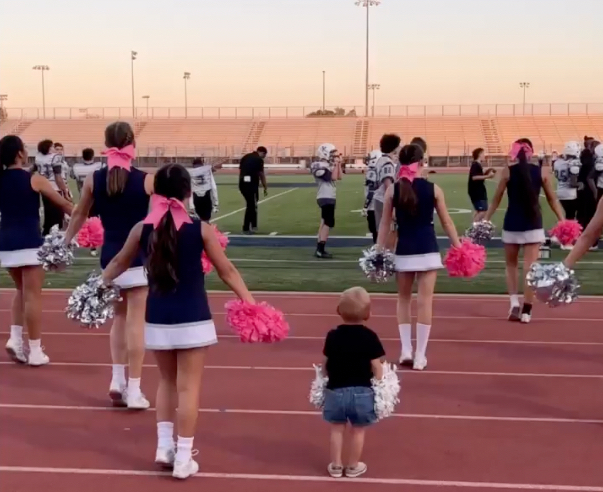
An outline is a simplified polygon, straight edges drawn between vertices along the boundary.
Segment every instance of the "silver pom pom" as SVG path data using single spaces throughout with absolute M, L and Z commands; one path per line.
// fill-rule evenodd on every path
M 373 282 L 379 283 L 386 282 L 389 278 L 395 274 L 395 255 L 390 251 L 386 249 L 382 249 L 376 246 L 374 246 L 369 249 L 363 251 L 363 255 L 359 260 L 360 267 L 366 276 L 368 278 Z
M 394 366 L 384 361 L 383 366 L 383 378 L 380 380 L 372 379 L 372 386 L 374 393 L 374 410 L 379 421 L 390 416 L 394 413 L 395 406 L 400 402 L 399 396 L 401 388 L 399 379 Z
M 318 409 L 322 409 L 324 406 L 324 393 L 328 381 L 327 377 L 323 376 L 322 371 L 322 365 L 313 365 L 315 372 L 315 378 L 312 382 L 310 391 L 309 400 L 312 405 Z
M 550 264 L 534 263 L 527 274 L 526 279 L 528 286 L 534 291 L 537 298 L 551 307 L 555 307 L 573 303 L 578 297 L 579 284 L 575 276 L 575 272 L 567 267 L 562 263 Z
M 490 241 L 494 235 L 495 231 L 495 227 L 493 223 L 489 221 L 483 220 L 478 222 L 474 222 L 470 228 L 465 231 L 465 237 L 469 238 L 473 242 L 476 244 L 484 245 Z
M 73 320 L 77 320 L 81 324 L 89 328 L 98 328 L 114 316 L 114 302 L 119 302 L 122 300 L 119 293 L 119 288 L 114 285 L 105 285 L 100 274 L 93 272 L 84 283 L 75 289 L 68 300 L 68 304 L 66 310 L 67 317 Z
M 58 226 L 53 226 L 48 235 L 44 238 L 44 242 L 38 251 L 38 257 L 45 271 L 54 270 L 60 270 L 72 265 L 74 260 L 74 244 L 67 246 L 65 243 L 65 233 L 59 230 Z

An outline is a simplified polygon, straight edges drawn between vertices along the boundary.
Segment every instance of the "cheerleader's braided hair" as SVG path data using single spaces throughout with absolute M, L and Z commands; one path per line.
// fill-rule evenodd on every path
M 105 131 L 105 144 L 107 148 L 113 148 L 122 149 L 130 145 L 135 145 L 135 140 L 134 131 L 128 122 L 118 121 L 108 126 Z M 107 193 L 110 197 L 124 192 L 129 174 L 129 171 L 122 168 L 116 167 L 108 171 L 107 178 Z

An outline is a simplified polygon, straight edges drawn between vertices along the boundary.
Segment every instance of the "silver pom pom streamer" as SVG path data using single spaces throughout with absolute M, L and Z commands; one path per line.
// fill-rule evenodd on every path
M 528 285 L 535 293 L 537 299 L 551 307 L 556 307 L 573 303 L 578 297 L 579 285 L 574 271 L 568 268 L 562 263 L 550 264 L 534 263 L 527 274 L 526 279 Z
M 38 257 L 45 271 L 62 269 L 72 265 L 74 261 L 74 244 L 67 246 L 65 243 L 65 233 L 59 230 L 58 226 L 53 226 L 49 234 L 45 237 L 42 245 L 38 251 Z
M 493 223 L 489 221 L 483 220 L 478 222 L 474 222 L 470 228 L 465 231 L 465 237 L 469 238 L 473 242 L 476 244 L 485 245 L 491 240 L 494 235 L 495 231 L 495 227 Z
M 390 416 L 394 413 L 395 406 L 400 402 L 399 395 L 401 390 L 399 377 L 394 366 L 384 361 L 383 366 L 383 378 L 380 380 L 372 379 L 372 386 L 374 393 L 374 410 L 379 421 Z
M 379 283 L 385 282 L 395 274 L 395 255 L 390 251 L 386 249 L 381 249 L 376 246 L 374 246 L 369 249 L 363 251 L 363 255 L 359 260 L 359 264 L 366 277 L 370 279 L 372 282 Z
M 329 379 L 322 374 L 322 365 L 313 365 L 315 372 L 315 378 L 312 382 L 309 396 L 309 400 L 312 405 L 318 409 L 322 409 L 324 406 L 324 394 L 328 380 Z
M 79 286 L 74 290 L 69 298 L 66 313 L 69 319 L 76 320 L 82 325 L 89 328 L 98 328 L 114 316 L 114 303 L 122 300 L 117 286 L 113 285 L 105 285 L 100 274 L 93 272 L 83 284 Z

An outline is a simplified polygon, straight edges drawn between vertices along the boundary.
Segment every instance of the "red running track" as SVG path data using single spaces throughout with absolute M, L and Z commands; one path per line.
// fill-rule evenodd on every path
M 226 294 L 210 295 L 220 334 L 220 344 L 211 350 L 202 393 L 200 426 L 196 438 L 202 474 L 178 485 L 154 467 L 155 429 L 153 411 L 137 413 L 111 409 L 105 396 L 110 377 L 107 329 L 87 331 L 66 320 L 62 312 L 67 294 L 50 291 L 44 298 L 46 329 L 43 342 L 52 361 L 50 366 L 37 369 L 14 365 L 3 355 L 0 364 L 0 489 L 4 492 L 23 492 L 43 488 L 50 492 L 125 490 L 135 487 L 151 492 L 178 489 L 186 491 L 281 492 L 285 487 L 292 492 L 334 492 L 470 490 L 558 490 L 603 492 L 603 472 L 598 459 L 603 453 L 603 376 L 601 365 L 603 315 L 596 299 L 585 299 L 572 306 L 553 310 L 538 305 L 531 326 L 506 323 L 506 298 L 441 297 L 436 300 L 428 369 L 421 373 L 406 371 L 401 374 L 403 396 L 396 415 L 369 430 L 364 458 L 370 466 L 366 476 L 358 480 L 331 480 L 324 474 L 328 458 L 328 428 L 306 400 L 314 362 L 320 362 L 323 337 L 338 322 L 334 312 L 335 297 L 324 295 L 259 295 L 286 312 L 292 327 L 292 338 L 276 346 L 243 346 L 226 330 L 222 314 Z M 394 298 L 375 296 L 371 324 L 382 336 L 390 360 L 399 356 Z M 143 378 L 144 390 L 153 403 L 157 377 L 150 355 Z M 0 298 L 1 319 L 9 320 L 10 293 L 2 292 Z

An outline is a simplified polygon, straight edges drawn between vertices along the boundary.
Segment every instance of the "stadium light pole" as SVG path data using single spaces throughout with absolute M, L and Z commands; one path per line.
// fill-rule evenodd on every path
M 322 105 L 322 110 L 324 115 L 326 108 L 326 71 L 323 70 L 322 72 L 323 78 L 323 84 L 322 97 L 323 100 Z
M 184 83 L 184 89 L 185 109 L 185 118 L 189 117 L 188 116 L 188 111 L 187 90 L 187 81 L 190 79 L 191 73 L 187 72 L 184 72 L 184 77 L 183 75 Z
M 150 97 L 149 95 L 145 95 L 141 97 L 146 100 L 146 115 L 147 121 L 149 118 L 149 101 Z
M 132 101 L 132 112 L 133 118 L 136 118 L 135 99 L 135 94 L 134 71 L 134 62 L 137 58 L 138 53 L 137 52 L 132 50 L 131 53 L 131 79 Z
M 365 92 L 365 117 L 368 117 L 369 111 L 369 84 L 370 86 L 369 77 L 370 47 L 370 7 L 374 7 L 378 6 L 382 2 L 379 0 L 357 0 L 355 3 L 356 6 L 361 6 L 366 8 L 366 69 Z
M 42 91 L 43 113 L 44 120 L 46 116 L 45 111 L 46 107 L 45 100 L 45 84 L 44 75 L 45 71 L 49 71 L 50 70 L 49 66 L 43 65 L 37 65 L 33 67 L 33 70 L 39 71 L 41 72 L 42 86 Z
M 370 84 L 368 87 L 370 91 L 371 89 L 373 93 L 372 102 L 372 115 L 374 118 L 375 114 L 375 92 L 380 89 L 380 84 Z
M 525 115 L 526 103 L 526 92 L 530 87 L 530 82 L 520 82 L 519 86 L 523 89 L 523 115 Z

